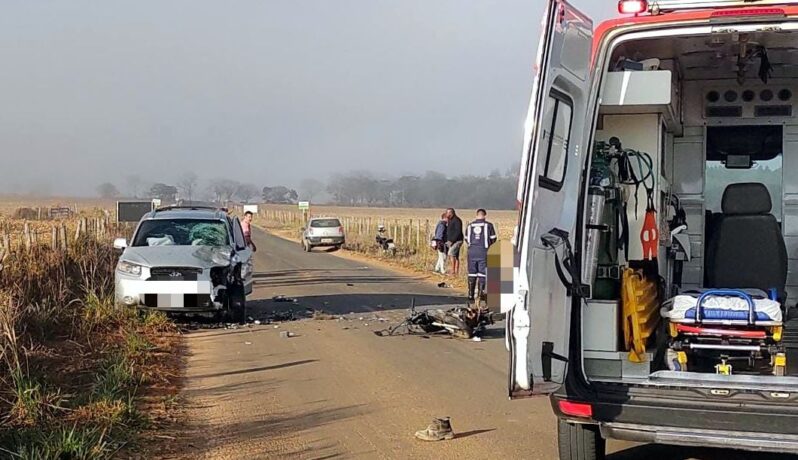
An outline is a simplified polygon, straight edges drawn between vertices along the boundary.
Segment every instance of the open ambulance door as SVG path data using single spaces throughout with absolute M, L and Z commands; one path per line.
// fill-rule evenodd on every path
M 581 180 L 585 157 L 591 150 L 588 145 L 592 120 L 587 114 L 591 80 L 592 21 L 564 0 L 548 0 L 537 58 L 537 70 L 525 129 L 524 148 L 519 181 L 518 198 L 520 215 L 515 237 L 515 258 L 513 294 L 502 306 L 502 311 L 509 312 L 507 326 L 509 351 L 511 355 L 509 385 L 510 397 L 552 393 L 564 381 L 569 353 L 571 307 L 574 296 L 589 296 L 579 277 L 579 264 L 573 251 Z

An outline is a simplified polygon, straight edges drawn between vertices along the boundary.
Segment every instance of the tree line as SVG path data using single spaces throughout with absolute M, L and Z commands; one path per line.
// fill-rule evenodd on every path
M 202 183 L 196 174 L 189 172 L 183 175 L 173 185 L 161 182 L 149 183 L 144 182 L 139 176 L 128 176 L 125 181 L 127 185 L 123 193 L 114 183 L 106 182 L 98 185 L 96 189 L 98 195 L 103 198 L 110 199 L 123 197 L 138 199 L 159 199 L 165 202 L 174 202 L 178 199 L 190 201 L 212 201 L 222 203 L 237 201 L 245 203 L 262 201 L 263 196 L 267 194 L 268 187 L 261 189 L 256 185 L 225 178 L 215 178 Z
M 234 201 L 246 203 L 257 202 L 283 204 L 296 204 L 299 200 L 348 206 L 411 207 L 438 207 L 508 209 L 514 208 L 518 171 L 517 166 L 502 173 L 496 169 L 485 176 L 471 175 L 449 177 L 439 172 L 430 171 L 420 175 L 404 175 L 397 177 L 386 177 L 367 171 L 357 171 L 333 174 L 326 182 L 315 178 L 302 180 L 297 190 L 284 185 L 270 185 L 262 187 L 225 178 L 215 178 L 202 184 L 194 173 L 185 173 L 175 184 L 157 183 L 145 184 L 136 176 L 129 176 L 126 181 L 127 189 L 125 195 L 112 183 L 106 182 L 97 187 L 98 196 L 109 199 L 124 196 L 143 199 L 158 198 L 165 202 L 173 202 L 178 198 L 190 201 L 207 200 L 224 203 Z
M 496 170 L 484 176 L 472 175 L 449 177 L 439 172 L 429 171 L 422 175 L 405 175 L 393 178 L 381 177 L 367 171 L 357 171 L 332 175 L 327 183 L 322 185 L 319 181 L 312 179 L 303 181 L 300 187 L 301 196 L 311 198 L 322 190 L 327 193 L 329 202 L 336 204 L 350 206 L 409 207 L 438 207 L 508 209 L 514 209 L 518 173 L 516 166 L 503 173 Z

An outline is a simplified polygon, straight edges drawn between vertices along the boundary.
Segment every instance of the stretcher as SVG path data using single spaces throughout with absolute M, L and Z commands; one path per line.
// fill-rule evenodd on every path
M 713 364 L 717 374 L 732 374 L 732 361 L 743 362 L 743 368 L 756 373 L 765 370 L 776 375 L 784 375 L 786 364 L 786 354 L 782 343 L 783 309 L 774 292 L 767 293 L 757 289 L 708 289 L 700 291 L 688 291 L 675 296 L 667 301 L 661 309 L 661 315 L 667 321 L 670 336 L 667 357 L 668 365 L 671 370 L 688 371 L 688 361 L 692 362 L 691 368 L 702 367 Z
M 760 290 L 713 289 L 702 291 L 690 291 L 677 295 L 665 303 L 661 311 L 662 316 L 674 323 L 689 324 L 699 323 L 708 324 L 775 326 L 782 324 L 782 308 L 774 293 L 768 294 Z

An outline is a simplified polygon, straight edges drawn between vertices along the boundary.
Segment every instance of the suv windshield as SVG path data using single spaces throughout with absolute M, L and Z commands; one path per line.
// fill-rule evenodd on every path
M 310 226 L 314 228 L 328 228 L 339 227 L 342 225 L 338 219 L 318 219 L 311 221 Z
M 225 246 L 230 244 L 227 225 L 224 221 L 214 220 L 174 219 L 153 219 L 142 222 L 131 246 Z

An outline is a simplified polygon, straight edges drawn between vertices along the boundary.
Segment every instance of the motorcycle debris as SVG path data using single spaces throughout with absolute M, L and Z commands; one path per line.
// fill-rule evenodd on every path
M 273 301 L 277 302 L 281 302 L 296 303 L 297 299 L 292 298 L 284 296 L 285 295 L 277 295 L 272 298 Z

